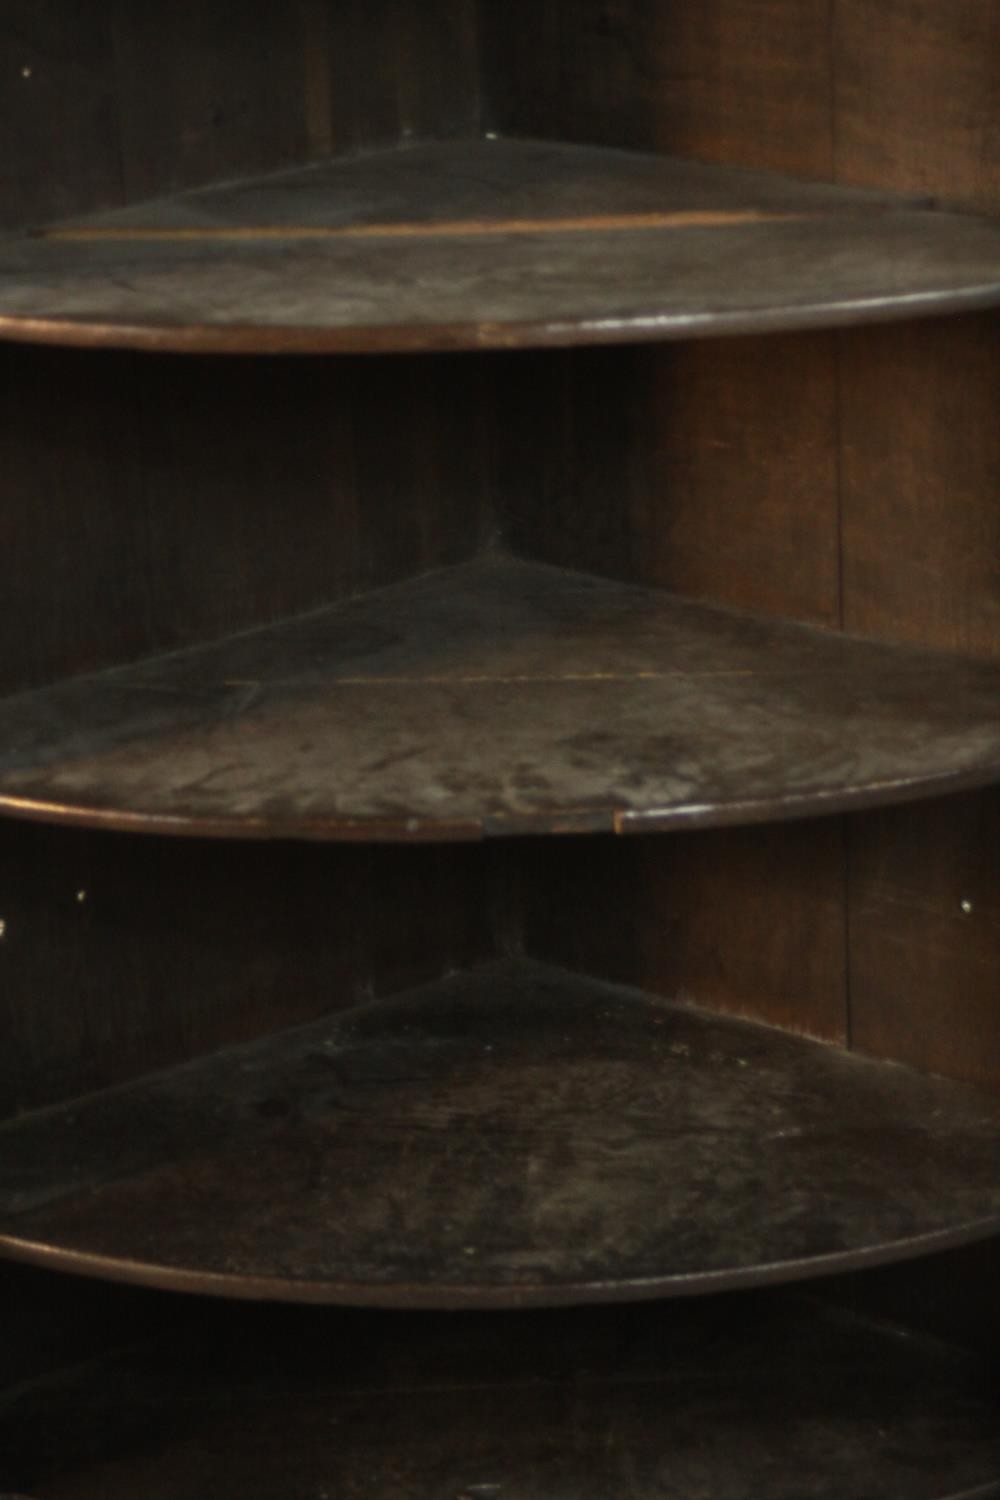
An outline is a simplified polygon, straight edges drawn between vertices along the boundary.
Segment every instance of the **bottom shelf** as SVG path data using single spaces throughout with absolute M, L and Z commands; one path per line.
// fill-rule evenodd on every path
M 1000 1495 L 1000 1395 L 979 1362 L 950 1347 L 870 1325 L 788 1293 L 756 1293 L 653 1307 L 507 1315 L 363 1314 L 201 1304 L 199 1319 L 161 1343 L 117 1354 L 0 1399 L 0 1488 L 39 1500 L 201 1500 L 212 1495 L 244 1500 L 673 1500 L 986 1500 Z
M 151 1285 L 240 1297 L 430 1307 L 554 1304 L 711 1291 L 889 1261 L 985 1237 L 1000 1230 L 1000 1101 L 974 1089 L 541 965 L 508 960 L 53 1109 L 23 1116 L 0 1128 L 0 1253 L 46 1265 Z

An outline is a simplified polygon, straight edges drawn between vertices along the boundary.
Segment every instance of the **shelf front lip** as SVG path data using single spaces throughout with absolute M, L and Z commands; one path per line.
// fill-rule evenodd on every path
M 648 810 L 565 808 L 554 814 L 532 813 L 493 817 L 432 820 L 425 817 L 392 819 L 356 818 L 306 820 L 201 818 L 149 814 L 127 809 L 88 808 L 0 793 L 0 817 L 54 826 L 150 836 L 227 840 L 350 843 L 437 844 L 479 842 L 494 838 L 611 834 L 626 836 L 799 821 L 898 806 L 984 789 L 1000 783 L 1000 762 L 973 770 L 911 780 L 880 782 L 844 792 L 797 793 L 781 800 L 737 800 L 721 804 L 697 804 Z
M 997 280 L 969 287 L 831 303 L 812 303 L 784 308 L 683 315 L 663 313 L 620 318 L 540 321 L 346 326 L 319 329 L 300 326 L 233 324 L 174 325 L 166 323 L 99 322 L 77 318 L 0 316 L 0 342 L 83 349 L 178 354 L 233 355 L 360 355 L 466 352 L 654 343 L 861 326 L 975 313 L 1000 307 L 1000 274 Z
M 0 1258 L 64 1273 L 115 1283 L 241 1301 L 270 1301 L 310 1305 L 331 1305 L 420 1311 L 503 1310 L 637 1302 L 666 1298 L 691 1297 L 818 1280 L 828 1276 L 905 1262 L 988 1240 L 1000 1232 L 1000 1214 L 982 1220 L 897 1241 L 738 1270 L 547 1285 L 376 1283 L 317 1282 L 278 1277 L 226 1275 L 67 1249 L 0 1232 Z

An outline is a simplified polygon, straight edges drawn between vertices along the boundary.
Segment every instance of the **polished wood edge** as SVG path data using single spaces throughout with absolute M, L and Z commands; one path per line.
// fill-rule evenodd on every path
M 591 1281 L 562 1285 L 425 1285 L 399 1282 L 365 1284 L 205 1272 L 69 1249 L 7 1234 L 0 1235 L 0 1259 L 102 1281 L 234 1301 L 274 1301 L 300 1305 L 357 1307 L 420 1311 L 507 1310 L 617 1304 L 701 1296 L 823 1280 L 826 1276 L 903 1263 L 996 1237 L 1000 1223 L 995 1216 L 884 1244 L 737 1270 L 617 1281 Z

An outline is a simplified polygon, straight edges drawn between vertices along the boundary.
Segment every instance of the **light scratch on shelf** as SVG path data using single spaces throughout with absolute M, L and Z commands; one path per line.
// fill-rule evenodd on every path
M 413 222 L 329 225 L 199 225 L 175 226 L 83 224 L 39 229 L 36 237 L 54 241 L 125 241 L 178 242 L 327 239 L 419 239 L 572 233 L 637 231 L 677 228 L 708 228 L 759 223 L 792 222 L 819 216 L 812 213 L 741 209 L 656 211 L 629 214 L 490 220 L 463 220 L 420 223 Z

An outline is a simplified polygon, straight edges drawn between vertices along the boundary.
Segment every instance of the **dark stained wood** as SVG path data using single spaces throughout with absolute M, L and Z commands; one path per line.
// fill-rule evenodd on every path
M 5 571 L 0 596 L 0 680 L 7 693 L 64 675 L 98 668 L 156 649 L 150 624 L 147 523 L 139 474 L 140 444 L 134 361 L 130 355 L 89 358 L 54 350 L 0 349 L 0 454 L 2 458 L 0 529 Z
M 832 627 L 840 624 L 838 493 L 839 484 L 835 341 L 828 335 L 687 344 L 656 352 L 651 377 L 651 421 L 656 440 L 653 492 L 641 513 L 632 515 L 639 579 L 694 597 L 715 600 L 731 606 Z
M 514 357 L 497 384 L 497 504 L 510 544 L 525 554 L 665 587 L 677 593 L 822 625 L 839 622 L 839 477 L 835 339 L 828 334 L 694 342 L 653 349 L 555 351 L 531 355 L 523 378 L 514 378 Z M 836 823 L 823 822 L 689 838 L 540 849 L 525 918 L 529 952 L 669 997 L 684 992 L 705 1005 L 840 1040 L 847 1032 L 843 841 Z
M 225 352 L 360 351 L 616 342 L 874 321 L 995 305 L 1000 299 L 1000 229 L 988 219 L 925 212 L 908 200 L 889 201 L 780 178 L 645 156 L 549 145 L 483 142 L 432 146 L 339 163 L 77 223 L 53 236 L 14 241 L 0 255 L 0 337 L 33 341 Z M 694 212 L 692 222 L 662 224 L 655 215 Z M 654 214 L 636 227 L 633 214 Z
M 5 692 L 243 629 L 470 556 L 492 530 L 485 421 L 488 386 L 482 371 L 448 358 L 365 364 L 288 361 L 176 361 L 9 347 L 0 350 L 0 452 L 4 456 L 0 532 L 8 573 L 0 597 L 0 683 Z M 393 442 L 385 443 L 384 411 L 392 411 Z
M 932 803 L 908 810 L 907 816 L 880 814 L 851 821 L 851 923 L 852 1035 L 856 1047 L 995 1088 L 1000 1084 L 1000 1033 L 996 977 L 1000 956 L 1000 796 L 993 790 L 975 797 Z
M 351 1004 L 428 980 L 494 955 L 494 890 L 500 879 L 491 850 L 477 845 L 460 849 L 323 849 L 282 844 L 254 847 L 115 837 L 4 822 L 0 832 L 0 1034 L 0 1117 L 118 1083 L 222 1047 L 314 1020 L 337 1003 Z
M 305 43 L 297 0 L 278 7 L 265 0 L 215 0 L 208 4 L 178 4 L 141 10 L 127 0 L 113 3 L 118 105 L 121 121 L 122 168 L 128 201 L 220 178 L 233 177 L 301 162 L 307 154 Z
M 115 101 L 114 38 L 108 6 L 95 8 L 84 0 L 5 0 L 0 15 L 0 139 L 3 143 L 0 164 L 0 231 L 54 216 L 113 206 L 123 201 L 118 116 Z
M 522 1500 L 697 1499 L 705 1494 L 737 1500 L 841 1499 L 870 1492 L 888 1500 L 988 1500 L 1000 1465 L 996 1393 L 982 1364 L 950 1348 L 814 1308 L 803 1299 L 770 1295 L 679 1307 L 525 1315 L 375 1316 L 300 1309 L 205 1309 L 200 1329 L 173 1330 L 156 1344 L 122 1352 L 2 1401 L 0 1415 L 6 1483 L 51 1500 L 189 1500 L 198 1495 L 236 1493 L 248 1500 L 401 1500 L 474 1499 L 511 1494 Z
M 0 178 L 0 229 L 25 225 L 55 216 L 104 208 L 208 181 L 258 173 L 343 151 L 443 135 L 478 135 L 479 93 L 475 6 L 468 0 L 364 0 L 297 0 L 280 7 L 263 0 L 212 0 L 212 4 L 138 7 L 123 0 L 96 9 L 86 0 L 5 0 L 0 21 L 0 132 L 4 147 Z
M 514 552 L 552 563 L 666 588 L 681 595 L 834 628 L 840 621 L 839 461 L 836 391 L 837 345 L 829 334 L 795 336 L 682 343 L 657 349 L 559 351 L 533 355 L 526 365 L 510 360 L 497 381 L 497 496 L 503 531 Z
M 894 802 L 989 783 L 1000 769 L 1000 675 L 996 668 L 703 606 L 652 591 L 512 560 L 486 558 L 265 630 L 9 699 L 0 712 L 0 809 L 17 816 L 133 831 L 255 837 L 450 839 L 525 832 L 648 831 L 671 827 L 757 822 Z
M 1000 9 L 994 0 L 950 0 L 945 7 L 932 0 L 837 0 L 834 62 L 836 82 L 836 180 L 921 192 L 995 212 L 1000 206 L 1000 137 L 996 124 L 1000 49 Z
M 763 1020 L 793 1032 L 844 1044 L 847 1038 L 843 833 L 840 819 L 707 832 L 633 841 L 601 840 L 541 847 L 526 862 L 524 929 L 526 950 L 539 957 L 662 996 L 686 1000 L 716 1012 Z
M 1000 385 L 1000 319 L 988 316 L 878 330 L 861 330 L 841 338 L 843 451 L 844 625 L 867 634 L 945 648 L 994 659 L 1000 656 L 1000 431 L 995 416 Z
M 522 892 L 525 949 L 537 957 L 670 998 L 687 998 L 716 1012 L 760 1021 L 831 1042 L 845 1043 L 849 1033 L 843 832 L 838 819 L 625 841 L 584 848 L 570 842 L 536 852 Z
M 990 660 L 1000 657 L 1000 505 L 1000 446 L 995 415 L 1000 376 L 1000 328 L 992 317 L 842 338 L 844 450 L 844 596 L 846 624 L 867 633 L 954 649 Z M 1000 1087 L 1000 1037 L 995 1020 L 998 950 L 995 915 L 1000 909 L 1000 804 L 994 794 L 915 809 L 906 818 L 859 819 L 851 825 L 852 870 L 851 941 L 853 1033 L 857 1046 Z
M 836 0 L 700 0 L 611 0 L 484 0 L 482 22 L 486 116 L 493 128 L 506 133 L 687 154 L 702 160 L 771 168 L 797 175 L 920 193 L 989 210 L 1000 204 L 1000 149 L 990 122 L 995 113 L 1000 12 L 994 0 Z
M 331 115 L 330 138 L 334 150 L 362 150 L 403 141 L 479 134 L 479 71 L 475 0 L 320 0 L 325 10 L 328 57 L 327 65 Z
M 1000 1226 L 1000 1187 L 996 1172 L 1000 1110 L 992 1096 L 752 1026 L 533 965 L 502 964 L 355 1010 L 335 1018 L 0 1127 L 0 1250 L 12 1257 L 127 1281 L 254 1298 L 423 1306 L 545 1304 L 689 1293 L 818 1274 L 980 1239 Z
M 484 0 L 482 20 L 486 117 L 498 131 L 671 152 L 818 177 L 832 176 L 830 16 L 829 0 L 701 0 L 696 5 L 679 0 Z

